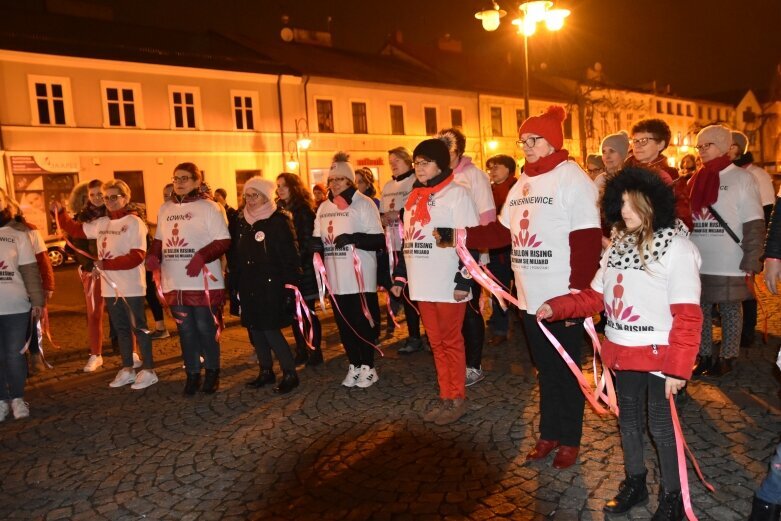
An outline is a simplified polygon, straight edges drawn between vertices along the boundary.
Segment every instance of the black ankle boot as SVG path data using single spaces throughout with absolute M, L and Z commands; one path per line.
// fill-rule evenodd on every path
M 714 364 L 710 369 L 706 371 L 705 375 L 718 378 L 723 376 L 731 372 L 734 368 L 734 364 L 735 358 L 719 358 L 717 363 Z
M 219 388 L 219 377 L 220 369 L 206 369 L 205 374 L 203 386 L 201 391 L 207 394 L 212 394 L 216 392 Z
M 280 394 L 284 394 L 288 393 L 292 390 L 299 385 L 299 380 L 295 371 L 285 371 L 279 385 L 273 388 L 274 393 Z
M 703 355 L 697 355 L 697 361 L 695 367 L 694 365 L 692 376 L 694 377 L 702 375 L 713 367 L 713 360 L 711 356 Z
M 296 355 L 294 360 L 297 367 L 306 363 L 309 357 L 308 347 L 304 346 L 298 346 L 296 350 Z
M 682 521 L 684 518 L 684 512 L 681 491 L 666 493 L 662 487 L 659 494 L 659 506 L 650 521 Z
M 258 388 L 262 387 L 266 385 L 275 383 L 276 379 L 274 374 L 271 369 L 261 369 L 258 377 L 246 383 L 246 386 L 252 388 Z
M 317 366 L 323 364 L 323 357 L 321 348 L 318 346 L 315 350 L 309 353 L 308 359 L 306 362 L 306 366 Z
M 186 377 L 186 381 L 183 393 L 186 395 L 194 395 L 200 387 L 201 381 L 201 377 L 200 373 L 187 373 Z
M 781 514 L 781 505 L 766 502 L 759 498 L 755 495 L 753 499 L 752 510 L 748 521 L 779 521 L 779 517 Z
M 627 475 L 625 480 L 620 483 L 617 495 L 612 499 L 607 502 L 603 508 L 603 512 L 613 514 L 620 514 L 628 511 L 633 507 L 640 504 L 646 504 L 648 499 L 648 491 L 646 481 L 647 472 L 633 476 Z

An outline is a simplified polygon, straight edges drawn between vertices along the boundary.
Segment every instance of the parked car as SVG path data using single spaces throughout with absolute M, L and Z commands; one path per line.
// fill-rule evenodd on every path
M 59 267 L 69 260 L 74 260 L 72 250 L 67 245 L 65 240 L 60 238 L 46 240 L 46 245 L 49 258 L 53 267 Z

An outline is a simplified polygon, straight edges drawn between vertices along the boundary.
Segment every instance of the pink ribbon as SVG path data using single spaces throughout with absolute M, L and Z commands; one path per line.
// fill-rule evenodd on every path
M 375 324 L 367 303 L 365 295 L 365 288 L 361 262 L 358 252 L 354 245 L 351 246 L 354 270 L 356 277 L 359 290 L 360 301 L 363 314 L 366 318 L 371 326 L 375 328 Z
M 520 308 L 520 303 L 510 294 L 504 290 L 485 273 L 466 248 L 466 231 L 462 229 L 456 229 L 456 252 L 470 275 L 481 286 L 496 298 L 503 310 L 507 310 L 507 305 L 505 301 L 509 302 Z
M 313 344 L 313 331 L 312 320 L 309 308 L 302 296 L 298 287 L 286 283 L 285 288 L 292 290 L 294 293 L 296 304 L 296 317 L 299 329 L 307 345 L 312 351 L 316 350 Z M 305 315 L 310 325 L 308 333 L 305 331 L 303 317 Z
M 331 297 L 334 307 L 357 337 L 372 347 L 383 357 L 384 354 L 378 345 L 362 337 L 350 323 L 339 307 L 337 300 L 334 296 L 332 289 L 328 280 L 326 270 L 319 252 L 313 253 L 313 264 L 320 294 L 321 303 L 325 309 L 324 301 L 323 297 L 326 290 Z
M 218 280 L 204 264 L 202 269 L 202 273 L 204 285 L 204 291 L 208 307 L 214 323 L 216 327 L 215 341 L 219 342 L 222 330 L 222 321 L 218 319 L 213 310 L 211 304 L 208 281 L 211 280 L 217 282 Z
M 386 303 L 388 315 L 396 328 L 399 328 L 400 326 L 392 309 L 391 300 L 392 295 L 390 291 L 382 288 L 387 294 Z

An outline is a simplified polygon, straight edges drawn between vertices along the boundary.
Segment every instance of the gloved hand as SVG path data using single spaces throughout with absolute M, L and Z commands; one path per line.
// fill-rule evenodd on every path
M 355 242 L 354 234 L 347 233 L 341 234 L 335 238 L 334 244 L 336 248 L 343 248 L 350 244 L 354 244 Z
M 159 258 L 155 255 L 147 255 L 145 258 L 145 264 L 146 270 L 151 271 L 159 270 L 161 266 Z
M 188 276 L 192 277 L 196 277 L 201 273 L 204 266 L 205 262 L 203 258 L 200 254 L 196 253 L 186 267 L 186 272 Z
M 283 308 L 285 310 L 286 314 L 291 316 L 295 316 L 296 310 L 296 301 L 294 292 L 291 290 L 285 290 L 285 294 Z

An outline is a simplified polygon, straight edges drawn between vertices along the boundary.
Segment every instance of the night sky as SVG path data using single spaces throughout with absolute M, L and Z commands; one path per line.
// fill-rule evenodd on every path
M 564 0 L 556 4 L 573 10 L 564 29 L 556 34 L 541 28 L 530 40 L 530 62 L 535 69 L 544 63 L 549 72 L 582 78 L 586 68 L 600 61 L 606 78 L 621 85 L 649 87 L 655 79 L 659 89 L 671 83 L 672 91 L 681 95 L 694 96 L 753 88 L 760 92 L 767 90 L 781 60 L 781 0 Z M 329 15 L 335 46 L 375 52 L 380 49 L 388 33 L 400 28 L 406 42 L 428 45 L 447 32 L 464 42 L 464 49 L 479 49 L 491 52 L 521 52 L 521 42 L 508 21 L 515 16 L 517 4 L 499 0 L 500 7 L 510 12 L 496 33 L 484 32 L 473 13 L 490 2 L 474 0 L 189 0 L 74 0 L 78 3 L 111 6 L 116 20 L 181 29 L 205 30 L 212 29 L 258 35 L 263 38 L 278 38 L 281 14 L 289 14 L 292 26 L 327 30 Z

